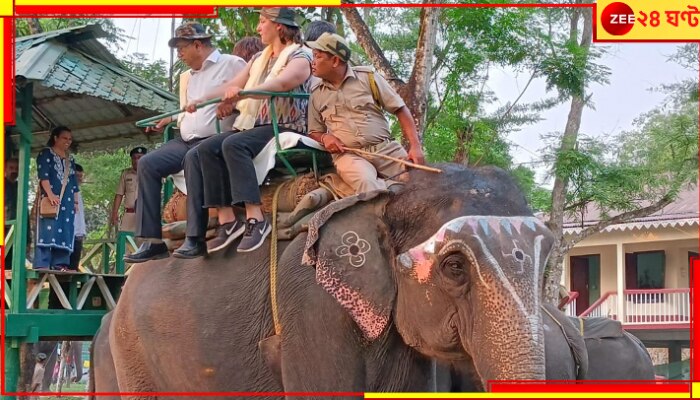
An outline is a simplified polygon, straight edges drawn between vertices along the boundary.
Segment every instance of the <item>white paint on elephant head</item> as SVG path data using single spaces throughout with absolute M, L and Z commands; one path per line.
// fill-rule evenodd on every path
M 482 228 L 484 234 L 488 235 L 491 230 L 500 235 L 504 232 L 513 235 L 513 227 L 518 234 L 523 223 L 535 232 L 537 226 L 542 226 L 541 222 L 535 217 L 476 216 L 463 216 L 451 220 L 442 225 L 437 232 L 424 242 L 397 256 L 396 261 L 405 267 L 413 269 L 417 280 L 423 284 L 428 281 L 435 263 L 434 256 L 437 251 L 437 244 L 444 242 L 448 232 L 460 233 L 465 225 L 470 227 L 475 237 L 479 236 L 478 227 Z M 482 274 L 475 256 L 472 251 L 470 258 L 476 268 L 482 283 L 488 287 Z M 494 265 L 500 266 L 491 255 Z M 482 248 L 486 246 L 479 238 Z

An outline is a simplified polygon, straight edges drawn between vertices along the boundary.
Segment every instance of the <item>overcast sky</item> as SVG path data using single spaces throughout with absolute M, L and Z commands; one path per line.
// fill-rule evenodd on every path
M 605 86 L 595 85 L 591 88 L 595 110 L 586 108 L 582 118 L 581 133 L 590 136 L 612 136 L 631 128 L 635 118 L 661 104 L 664 99 L 664 94 L 648 91 L 651 88 L 697 76 L 696 72 L 685 69 L 667 60 L 669 55 L 674 54 L 677 44 L 667 44 L 646 43 L 642 44 L 606 44 L 609 50 L 601 61 L 611 69 L 610 84 Z M 168 61 L 170 56 L 167 42 L 170 37 L 171 18 L 135 19 L 117 18 L 114 22 L 134 39 L 128 39 L 120 56 L 137 52 L 145 53 L 152 59 L 159 58 Z M 538 158 L 539 151 L 544 145 L 540 139 L 543 134 L 564 131 L 569 105 L 565 104 L 542 114 L 543 121 L 512 134 L 507 138 L 513 143 L 512 152 L 516 163 L 530 163 Z M 518 75 L 511 71 L 493 71 L 488 85 L 503 104 L 515 100 L 530 77 L 526 74 Z M 530 102 L 546 97 L 544 81 L 534 81 L 520 102 Z M 540 182 L 544 177 L 544 170 L 537 168 Z

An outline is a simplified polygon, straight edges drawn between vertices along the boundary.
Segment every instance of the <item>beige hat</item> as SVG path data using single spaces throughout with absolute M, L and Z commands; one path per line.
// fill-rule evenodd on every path
M 325 32 L 316 41 L 306 42 L 306 45 L 310 48 L 325 52 L 327 52 L 339 57 L 342 61 L 347 62 L 350 60 L 351 50 L 343 37 L 337 34 Z

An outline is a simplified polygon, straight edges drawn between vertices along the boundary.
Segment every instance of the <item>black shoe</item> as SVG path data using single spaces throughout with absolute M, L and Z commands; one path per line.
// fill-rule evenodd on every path
M 201 239 L 192 237 L 186 237 L 184 243 L 177 249 L 173 253 L 173 257 L 184 259 L 191 259 L 206 256 L 207 254 L 207 246 L 205 242 Z
M 137 252 L 124 256 L 124 261 L 130 263 L 140 263 L 145 262 L 150 260 L 154 260 L 161 259 L 169 257 L 168 247 L 163 243 L 156 243 L 144 242 L 139 248 Z
M 210 253 L 217 252 L 226 248 L 237 238 L 243 234 L 245 230 L 246 224 L 237 220 L 232 222 L 223 224 L 218 227 L 216 233 L 216 237 L 208 242 L 208 249 Z
M 271 231 L 271 225 L 264 220 L 259 222 L 256 218 L 247 219 L 245 233 L 237 249 L 238 252 L 250 252 L 256 250 L 263 244 L 266 237 Z

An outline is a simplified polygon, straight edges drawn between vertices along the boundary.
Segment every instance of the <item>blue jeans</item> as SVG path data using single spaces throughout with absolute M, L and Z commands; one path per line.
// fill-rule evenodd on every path
M 68 267 L 70 263 L 70 256 L 71 252 L 65 249 L 55 248 L 49 247 L 35 246 L 35 256 L 33 265 L 34 269 L 50 269 L 64 267 Z

